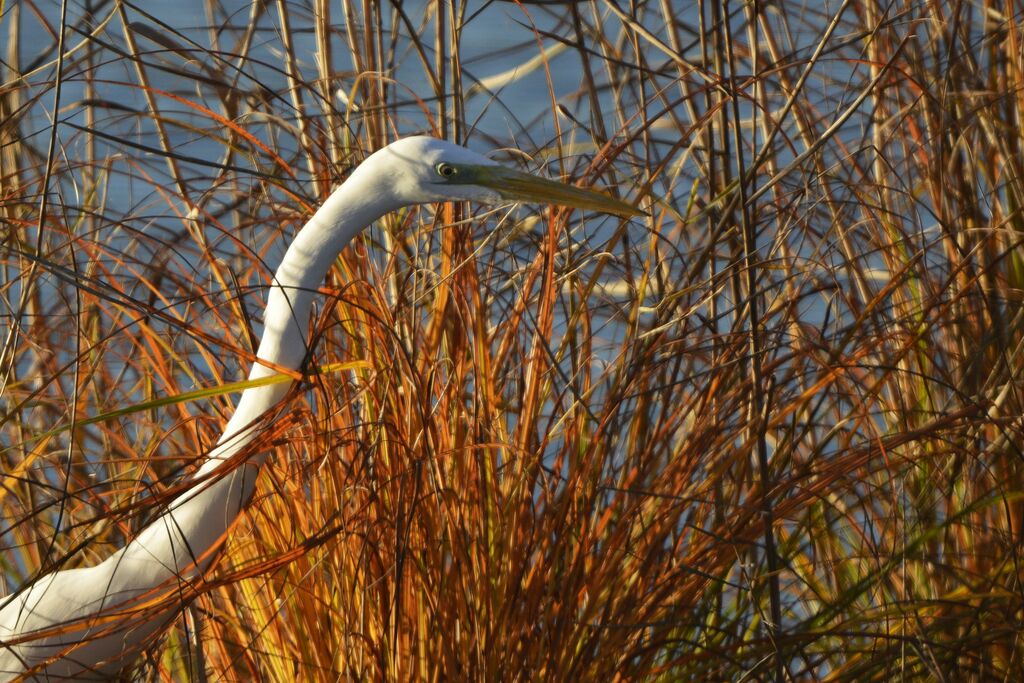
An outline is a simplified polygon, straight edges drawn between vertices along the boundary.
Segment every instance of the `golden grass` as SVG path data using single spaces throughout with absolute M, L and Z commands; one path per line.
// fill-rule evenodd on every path
M 314 207 L 361 157 L 399 135 L 427 131 L 481 148 L 518 147 L 553 174 L 607 187 L 650 208 L 650 217 L 632 221 L 547 208 L 424 207 L 387 218 L 340 256 L 311 329 L 316 351 L 308 374 L 261 440 L 275 451 L 254 499 L 197 597 L 168 635 L 149 646 L 137 673 L 151 680 L 1012 680 L 1022 666 L 1023 321 L 1022 3 L 830 3 L 828 15 L 805 3 L 611 3 L 489 5 L 481 16 L 522 37 L 513 49 L 467 47 L 481 27 L 477 4 L 257 3 L 234 14 L 212 0 L 175 26 L 131 3 L 71 4 L 60 65 L 54 8 L 7 2 L 0 17 L 0 210 L 2 282 L 0 560 L 8 593 L 53 566 L 93 563 L 124 543 L 218 437 L 258 336 L 264 286 L 285 245 Z M 546 74 L 552 107 L 534 119 L 516 119 L 526 73 Z

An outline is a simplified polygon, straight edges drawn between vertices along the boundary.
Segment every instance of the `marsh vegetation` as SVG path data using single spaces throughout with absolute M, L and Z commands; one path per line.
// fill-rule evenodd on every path
M 1006 680 L 1023 667 L 1021 535 L 1024 522 L 1024 152 L 1024 4 L 904 2 L 593 2 L 555 3 L 194 2 L 178 12 L 114 0 L 57 3 L 0 1 L 0 470 L 0 565 L 7 594 L 54 568 L 97 563 L 158 512 L 220 434 L 254 353 L 268 278 L 295 231 L 356 163 L 397 136 L 425 132 L 500 155 L 509 163 L 636 200 L 651 214 L 635 220 L 561 209 L 448 205 L 407 210 L 383 220 L 339 258 L 310 327 L 316 350 L 304 378 L 252 447 L 275 451 L 216 565 L 168 634 L 146 649 L 137 674 L 151 680 Z

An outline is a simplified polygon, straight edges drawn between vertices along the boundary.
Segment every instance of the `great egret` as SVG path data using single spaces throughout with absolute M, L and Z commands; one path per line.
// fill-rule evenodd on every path
M 97 566 L 57 571 L 42 577 L 25 590 L 8 598 L 0 611 L 0 680 L 27 675 L 40 679 L 105 678 L 129 663 L 143 641 L 168 623 L 174 614 L 174 593 L 188 594 L 188 585 L 202 576 L 230 525 L 252 493 L 258 469 L 268 454 L 256 454 L 238 466 L 220 467 L 255 437 L 257 420 L 287 394 L 288 382 L 246 388 L 218 443 L 194 476 L 195 485 L 168 504 L 166 511 L 143 529 L 130 543 Z M 298 370 L 306 355 L 306 328 L 314 293 L 342 248 L 365 227 L 388 212 L 410 205 L 453 200 L 495 203 L 505 200 L 551 203 L 630 216 L 643 213 L 631 205 L 608 196 L 509 169 L 463 147 L 430 137 L 418 136 L 399 140 L 370 155 L 327 200 L 295 237 L 273 277 L 265 311 L 265 326 L 250 379 L 265 378 L 285 369 Z

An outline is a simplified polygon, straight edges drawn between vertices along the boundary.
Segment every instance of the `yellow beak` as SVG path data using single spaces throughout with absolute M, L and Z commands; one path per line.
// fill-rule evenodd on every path
M 552 204 L 616 214 L 628 217 L 648 214 L 634 205 L 620 200 L 602 192 L 590 190 L 551 180 L 499 166 L 473 166 L 472 180 L 462 179 L 462 182 L 470 182 L 493 189 L 503 198 L 508 200 Z

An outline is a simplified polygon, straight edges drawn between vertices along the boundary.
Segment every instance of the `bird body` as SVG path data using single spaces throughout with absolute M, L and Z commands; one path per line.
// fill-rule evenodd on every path
M 227 531 L 251 495 L 266 452 L 254 453 L 241 463 L 225 464 L 256 438 L 260 418 L 277 405 L 289 390 L 288 382 L 246 388 L 220 439 L 193 477 L 191 486 L 176 498 L 127 545 L 96 566 L 55 571 L 36 580 L 28 588 L 5 599 L 0 607 L 0 681 L 28 674 L 40 680 L 106 679 L 127 665 L 143 643 L 172 620 L 177 606 L 188 599 L 225 538 Z M 468 200 L 493 203 L 506 199 L 545 201 L 630 215 L 640 213 L 636 208 L 605 195 L 513 171 L 463 147 L 425 136 L 403 138 L 369 156 L 313 215 L 292 241 L 269 286 L 263 333 L 250 380 L 276 375 L 280 369 L 299 370 L 307 356 L 307 324 L 316 291 L 341 250 L 364 228 L 388 212 L 410 205 L 449 200 Z

